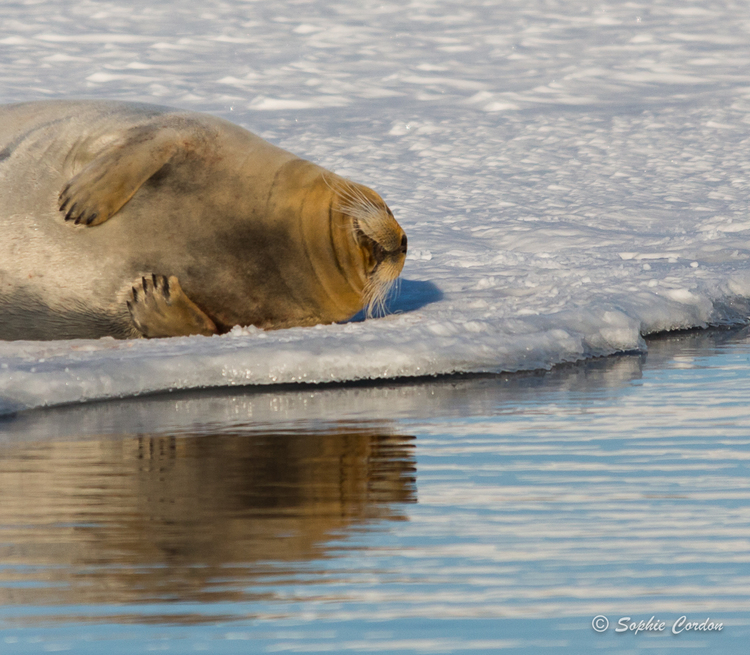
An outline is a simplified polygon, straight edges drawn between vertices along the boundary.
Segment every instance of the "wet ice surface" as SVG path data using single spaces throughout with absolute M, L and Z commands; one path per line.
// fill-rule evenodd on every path
M 0 97 L 6 102 L 59 97 L 113 98 L 152 102 L 213 113 L 243 125 L 279 145 L 380 191 L 409 235 L 410 250 L 393 316 L 378 320 L 277 333 L 241 330 L 230 336 L 138 343 L 92 342 L 0 345 L 0 407 L 3 411 L 180 388 L 387 378 L 457 372 L 532 370 L 601 354 L 642 349 L 641 333 L 745 320 L 750 292 L 748 196 L 750 79 L 750 22 L 742 6 L 731 3 L 486 3 L 416 2 L 377 4 L 272 2 L 93 3 L 80 0 L 67 3 L 21 2 L 3 5 L 0 41 Z
M 649 354 L 627 354 L 534 373 L 355 386 L 295 387 L 161 396 L 34 411 L 0 419 L 0 650 L 15 655 L 67 650 L 75 653 L 206 652 L 216 653 L 279 652 L 497 653 L 682 652 L 746 653 L 750 630 L 750 439 L 750 337 L 746 330 L 691 332 L 649 342 Z M 615 635 L 616 620 L 628 616 L 645 622 L 653 616 L 667 623 L 666 634 Z M 684 615 L 691 621 L 713 620 L 724 624 L 722 632 L 668 634 L 675 620 Z M 610 631 L 597 636 L 590 623 L 599 614 L 610 617 Z

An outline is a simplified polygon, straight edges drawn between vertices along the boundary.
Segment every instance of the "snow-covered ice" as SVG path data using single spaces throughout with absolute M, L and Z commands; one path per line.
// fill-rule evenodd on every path
M 459 2 L 421 0 L 399 3 L 189 0 L 159 3 L 28 0 L 0 5 L 0 101 L 11 102 L 46 98 L 85 97 L 145 101 L 214 113 L 242 125 L 281 146 L 376 189 L 385 197 L 409 237 L 410 250 L 392 315 L 380 319 L 274 332 L 240 328 L 222 337 L 119 342 L 115 341 L 0 342 L 0 411 L 185 388 L 347 380 L 541 368 L 589 357 L 646 348 L 641 336 L 653 332 L 746 320 L 750 295 L 750 221 L 747 178 L 750 164 L 750 16 L 742 3 L 724 2 Z

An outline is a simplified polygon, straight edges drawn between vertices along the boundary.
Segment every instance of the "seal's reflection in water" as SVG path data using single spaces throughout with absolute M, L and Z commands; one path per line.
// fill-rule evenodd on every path
M 664 497 L 663 516 L 671 516 L 675 482 L 690 484 L 708 451 L 715 467 L 714 443 L 702 437 L 702 423 L 685 433 L 685 402 L 701 408 L 704 387 L 664 386 L 657 398 L 636 389 L 653 384 L 655 372 L 691 366 L 712 370 L 711 355 L 750 339 L 746 330 L 683 333 L 649 342 L 649 354 L 630 354 L 524 374 L 384 382 L 377 385 L 331 385 L 206 391 L 55 408 L 0 419 L 0 604 L 30 624 L 39 620 L 41 604 L 61 603 L 45 615 L 79 623 L 97 612 L 140 623 L 203 622 L 271 617 L 269 624 L 321 615 L 350 619 L 353 602 L 362 616 L 402 616 L 406 596 L 412 610 L 434 619 L 433 597 L 417 585 L 424 582 L 447 595 L 466 588 L 466 565 L 490 586 L 492 596 L 513 606 L 517 598 L 558 598 L 558 587 L 594 589 L 608 584 L 580 553 L 595 552 L 630 563 L 630 540 L 645 528 L 643 564 L 667 581 L 659 556 L 693 537 L 674 525 L 665 542 L 651 540 L 652 505 L 633 515 L 630 490 L 646 485 L 646 504 Z M 468 552 L 452 575 L 444 566 L 444 543 L 462 548 L 467 535 L 491 546 L 496 567 L 488 574 L 485 561 Z M 461 593 L 453 597 L 460 616 L 485 615 L 484 597 Z M 681 454 L 665 468 L 644 469 L 644 458 L 654 451 L 661 458 L 666 450 Z M 548 587 L 539 587 L 534 562 L 551 562 Z M 403 504 L 416 501 L 414 461 L 419 461 L 422 508 Z M 726 484 L 706 473 L 706 493 L 724 493 Z M 698 540 L 692 556 L 700 563 L 715 544 Z M 632 418 L 642 410 L 649 418 L 644 422 Z M 591 529 L 607 528 L 600 539 Z
M 0 604 L 77 605 L 135 603 L 158 601 L 223 601 L 271 596 L 263 587 L 264 574 L 272 574 L 274 583 L 300 563 L 324 557 L 337 539 L 370 522 L 404 520 L 403 503 L 416 502 L 415 477 L 412 438 L 390 434 L 384 425 L 370 425 L 366 430 L 336 425 L 320 431 L 191 436 L 143 436 L 11 445 L 0 452 L 0 525 L 4 526 L 0 556 Z

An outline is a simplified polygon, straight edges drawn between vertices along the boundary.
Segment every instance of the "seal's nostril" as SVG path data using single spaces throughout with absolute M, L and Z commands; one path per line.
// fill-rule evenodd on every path
M 401 252 L 405 254 L 407 251 L 407 236 L 404 234 L 402 237 L 400 247 Z

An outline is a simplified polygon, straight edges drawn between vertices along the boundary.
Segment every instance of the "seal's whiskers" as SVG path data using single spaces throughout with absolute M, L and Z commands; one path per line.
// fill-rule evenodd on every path
M 366 317 L 371 318 L 374 316 L 384 316 L 387 312 L 386 304 L 396 287 L 397 276 L 400 271 L 400 267 L 394 261 L 384 260 L 378 266 L 368 280 L 363 293 L 363 297 L 365 304 Z

